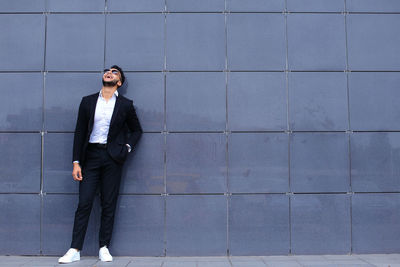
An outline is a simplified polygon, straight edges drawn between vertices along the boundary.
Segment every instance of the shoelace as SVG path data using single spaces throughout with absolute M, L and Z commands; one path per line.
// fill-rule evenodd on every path
M 110 256 L 112 255 L 110 254 L 108 249 L 107 248 L 103 248 L 102 251 L 102 253 L 107 255 Z
M 76 252 L 72 250 L 68 250 L 67 255 L 70 256 L 68 255 L 72 255 Z

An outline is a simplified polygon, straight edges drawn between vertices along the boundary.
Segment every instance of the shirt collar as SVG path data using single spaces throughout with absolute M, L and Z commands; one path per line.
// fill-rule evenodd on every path
M 118 93 L 119 94 L 117 89 L 114 93 L 115 96 L 118 97 Z M 102 94 L 102 90 L 101 89 L 99 95 L 102 99 L 103 98 Z

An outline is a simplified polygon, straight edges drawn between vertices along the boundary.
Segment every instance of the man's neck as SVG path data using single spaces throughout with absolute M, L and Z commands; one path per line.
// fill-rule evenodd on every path
M 102 89 L 102 97 L 107 101 L 111 98 L 117 89 L 117 86 L 111 87 L 107 87 L 103 86 Z

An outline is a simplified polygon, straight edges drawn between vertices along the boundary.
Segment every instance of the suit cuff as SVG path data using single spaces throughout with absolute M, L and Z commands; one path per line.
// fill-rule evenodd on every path
M 128 149 L 128 153 L 132 152 L 130 151 L 132 150 L 130 145 L 128 144 L 126 144 L 126 145 Z

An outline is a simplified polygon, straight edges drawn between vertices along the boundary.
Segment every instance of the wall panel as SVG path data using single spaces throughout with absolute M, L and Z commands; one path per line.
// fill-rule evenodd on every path
M 126 83 L 117 91 L 132 100 L 144 131 L 143 135 L 126 162 L 121 184 L 111 253 L 120 256 L 178 256 L 399 253 L 399 199 L 400 85 L 400 5 L 398 0 L 87 0 L 28 0 L 10 1 L 0 0 L 0 72 L 2 100 L 0 108 L 0 204 L 0 254 L 23 255 L 60 255 L 68 249 L 71 237 L 79 183 L 72 180 L 72 145 L 78 109 L 83 96 L 100 92 L 103 69 L 115 64 L 120 65 L 126 73 Z M 82 255 L 97 255 L 100 203 L 97 195 Z

